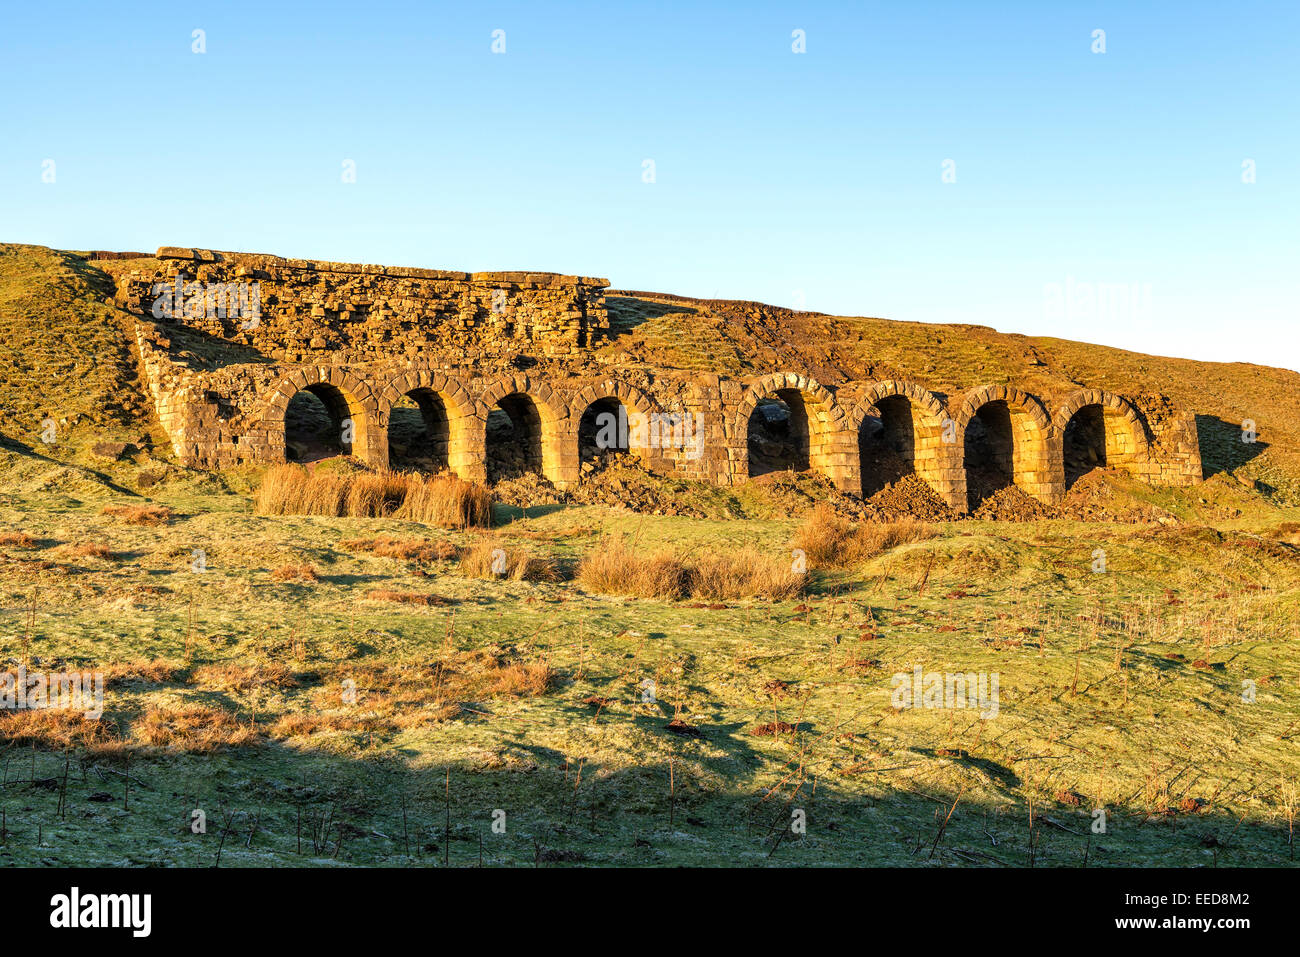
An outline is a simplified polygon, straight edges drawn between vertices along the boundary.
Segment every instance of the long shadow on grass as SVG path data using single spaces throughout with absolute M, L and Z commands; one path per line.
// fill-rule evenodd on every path
M 561 504 L 550 504 L 531 506 L 524 508 L 499 502 L 493 504 L 493 527 L 504 527 L 519 521 L 531 518 L 537 518 L 563 511 L 569 506 Z
M 1195 418 L 1198 443 L 1202 462 L 1203 477 L 1208 478 L 1219 472 L 1235 470 L 1262 453 L 1270 445 L 1256 436 L 1249 436 L 1241 423 L 1232 423 L 1213 416 L 1197 414 Z M 1250 437 L 1252 441 L 1243 441 L 1243 437 Z
M 450 760 L 423 746 L 417 756 L 385 746 L 368 747 L 363 733 L 311 747 L 279 742 L 212 754 L 153 753 L 81 760 L 53 751 L 0 750 L 5 775 L 0 801 L 7 814 L 0 864 L 262 866 L 272 865 L 499 866 L 601 865 L 666 866 L 875 864 L 893 866 L 1243 866 L 1294 866 L 1285 823 L 1241 823 L 1239 803 L 1206 804 L 1194 797 L 1180 798 L 1172 809 L 1129 804 L 1108 809 L 1106 834 L 1093 833 L 1090 801 L 1069 791 L 1035 797 L 1032 817 L 1024 795 L 959 793 L 951 786 L 892 780 L 887 767 L 854 771 L 856 790 L 831 775 L 802 779 L 769 757 L 764 777 L 735 770 L 722 779 L 685 746 L 674 760 L 588 761 L 575 749 L 503 741 L 492 753 Z M 195 809 L 201 811 L 207 827 L 194 831 Z M 803 834 L 791 827 L 792 819 L 807 823 Z
M 120 485 L 105 473 L 82 465 L 53 458 L 38 452 L 34 448 L 15 438 L 0 436 L 0 447 L 40 462 L 69 469 L 91 477 L 113 491 L 134 498 L 141 498 L 140 493 Z

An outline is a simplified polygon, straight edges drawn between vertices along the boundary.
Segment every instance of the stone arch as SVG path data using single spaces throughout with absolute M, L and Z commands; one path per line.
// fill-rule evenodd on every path
M 1041 502 L 1054 505 L 1064 492 L 1064 478 L 1060 468 L 1059 437 L 1041 403 L 1034 397 L 1012 386 L 986 385 L 975 389 L 967 394 L 954 418 L 957 455 L 964 469 L 968 500 L 985 492 L 984 484 L 991 476 L 993 483 L 1013 484 Z M 972 486 L 972 476 L 978 483 Z
M 750 423 L 761 401 L 769 397 L 778 398 L 790 408 L 789 432 L 795 459 L 794 465 L 819 472 L 832 480 L 840 490 L 855 492 L 860 491 L 860 478 L 854 450 L 855 436 L 843 411 L 830 391 L 810 377 L 792 373 L 774 373 L 753 381 L 742 396 L 731 418 L 730 434 L 733 446 L 738 446 L 736 471 L 737 479 L 744 480 L 756 474 L 751 466 Z
M 332 415 L 340 419 L 350 419 L 352 424 L 350 454 L 372 468 L 385 468 L 387 464 L 387 442 L 383 434 L 386 424 L 377 398 L 367 381 L 341 367 L 304 367 L 284 376 L 270 388 L 261 427 L 266 431 L 268 455 L 273 461 L 286 461 L 285 418 L 291 399 L 301 391 L 309 391 L 324 400 Z
M 538 460 L 535 468 L 558 488 L 567 488 L 576 481 L 578 470 L 576 442 L 569 441 L 571 431 L 569 409 L 560 395 L 545 382 L 523 375 L 499 378 L 486 384 L 480 393 L 476 415 L 479 421 L 477 428 L 484 453 L 484 478 L 487 478 L 487 430 L 489 414 L 500 404 L 511 417 L 516 427 L 523 426 L 529 430 L 529 443 Z M 515 421 L 516 414 L 530 421 Z
M 886 482 L 914 472 L 946 500 L 950 498 L 945 483 L 945 448 L 943 442 L 944 406 L 937 397 L 916 383 L 895 379 L 871 383 L 850 414 L 848 420 L 856 441 L 861 478 L 861 493 L 865 498 L 879 490 Z M 867 433 L 874 419 L 878 424 L 879 434 L 888 452 L 883 457 Z
M 379 404 L 383 414 L 386 434 L 391 427 L 393 409 L 406 396 L 412 397 L 418 405 L 438 463 L 462 478 L 482 481 L 483 449 L 476 446 L 476 440 L 482 440 L 477 427 L 476 402 L 462 381 L 452 376 L 431 369 L 412 369 L 392 377 L 380 391 Z
M 1073 393 L 1062 402 L 1053 416 L 1053 427 L 1061 441 L 1061 469 L 1067 487 L 1090 467 L 1110 467 L 1121 468 L 1136 476 L 1142 476 L 1150 454 L 1145 428 L 1136 410 L 1123 397 L 1101 390 L 1087 389 Z
M 583 450 L 588 438 L 584 431 L 592 425 L 590 412 L 607 411 L 599 406 L 608 405 L 613 413 L 618 405 L 625 409 L 626 433 L 620 426 L 620 439 L 626 438 L 629 448 L 648 464 L 654 450 L 651 443 L 640 440 L 647 437 L 646 427 L 652 415 L 659 411 L 659 405 L 642 390 L 620 380 L 611 379 L 586 387 L 572 397 L 569 404 L 569 419 L 574 429 L 573 438 L 581 471 L 584 460 Z

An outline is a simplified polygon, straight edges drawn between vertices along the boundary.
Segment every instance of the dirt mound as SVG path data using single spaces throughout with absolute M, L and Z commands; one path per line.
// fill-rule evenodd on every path
M 491 489 L 496 500 L 519 508 L 553 504 L 600 505 L 646 514 L 682 516 L 696 518 L 770 518 L 796 516 L 823 502 L 849 520 L 892 518 L 906 511 L 905 502 L 925 503 L 915 506 L 927 516 L 947 513 L 932 491 L 926 496 L 923 483 L 894 486 L 880 493 L 881 502 L 865 502 L 836 488 L 827 478 L 812 472 L 774 472 L 754 478 L 743 486 L 723 489 L 706 483 L 651 474 L 635 458 L 622 456 L 609 460 L 584 464 L 582 480 L 576 487 L 562 492 L 534 472 L 496 483 Z
M 1064 516 L 1082 521 L 1100 521 L 1134 523 L 1155 521 L 1170 515 L 1164 509 L 1138 501 L 1115 485 L 1115 481 L 1123 481 L 1121 473 L 1103 470 L 1094 470 L 1083 475 L 1072 484 L 1060 509 Z
M 978 506 L 972 513 L 972 518 L 983 520 L 1014 521 L 1032 521 L 1059 518 L 1060 513 L 1058 509 L 1042 504 L 1019 488 L 1014 486 L 1006 486 L 983 496 Z
M 830 506 L 836 514 L 855 520 L 872 517 L 876 509 L 854 496 L 845 493 L 836 488 L 830 480 L 819 474 L 811 472 L 778 471 L 759 476 L 750 480 L 748 484 L 749 489 L 758 492 L 764 502 L 778 515 L 794 515 L 823 503 Z
M 859 444 L 859 451 L 862 478 L 865 495 L 869 498 L 913 473 L 912 464 L 904 456 L 894 449 L 883 446 L 879 441 L 869 441 L 864 438 Z
M 921 478 L 910 473 L 864 501 L 837 488 L 829 479 L 810 471 L 778 471 L 759 476 L 740 486 L 727 490 L 703 483 L 651 474 L 635 459 L 625 455 L 604 461 L 584 463 L 582 479 L 578 486 L 562 492 L 534 472 L 499 482 L 492 487 L 496 500 L 519 508 L 551 504 L 601 505 L 646 514 L 682 516 L 696 518 L 768 518 L 797 516 L 821 504 L 827 505 L 838 515 L 852 521 L 886 521 L 909 515 L 926 521 L 951 521 L 959 518 Z
M 710 517 L 709 513 L 691 501 L 677 482 L 656 476 L 623 458 L 587 464 L 594 466 L 585 470 L 582 482 L 568 493 L 567 500 L 575 504 L 595 504 L 626 509 L 644 514 L 677 515 L 698 518 Z
M 954 512 L 925 481 L 915 474 L 908 474 L 870 497 L 866 503 L 882 517 L 908 515 L 927 521 L 950 521 L 956 518 Z
M 517 477 L 500 481 L 491 486 L 492 497 L 498 502 L 519 507 L 529 507 L 565 503 L 568 499 L 565 493 L 557 489 L 547 480 L 536 473 L 528 472 Z

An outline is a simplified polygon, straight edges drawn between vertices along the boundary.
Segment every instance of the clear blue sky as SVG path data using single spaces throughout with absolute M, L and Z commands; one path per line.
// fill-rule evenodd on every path
M 1300 367 L 1300 4 L 1278 3 L 741 3 L 437 4 L 380 3 L 6 4 L 0 28 L 0 239 L 69 248 L 148 250 L 169 243 L 337 260 L 464 269 L 533 269 L 606 276 L 617 286 L 794 305 L 833 313 L 986 324 L 1007 331 L 1082 339 L 1162 354 Z M 1089 308 L 1085 292 L 1104 284 L 1137 292 L 1130 302 Z M 492 31 L 505 30 L 506 53 L 492 53 Z M 206 54 L 192 53 L 194 29 L 205 30 Z M 805 31 L 806 54 L 792 53 L 793 30 Z M 356 162 L 356 183 L 341 182 L 343 161 Z M 1105 30 L 1106 53 L 1092 53 L 1094 29 Z M 1244 160 L 1255 161 L 1256 183 L 1242 183 Z M 944 160 L 955 161 L 956 182 L 942 182 Z M 644 160 L 655 161 L 655 183 L 642 182 Z M 54 183 L 42 182 L 43 161 L 54 160 Z

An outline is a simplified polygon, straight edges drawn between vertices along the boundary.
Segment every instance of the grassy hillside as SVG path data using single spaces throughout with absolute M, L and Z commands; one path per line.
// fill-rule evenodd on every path
M 817 483 L 806 478 L 723 489 L 676 481 L 636 491 L 665 515 L 617 508 L 632 493 L 525 509 L 498 504 L 492 532 L 448 531 L 399 520 L 254 515 L 249 496 L 258 468 L 214 474 L 177 467 L 151 423 L 102 274 L 69 254 L 9 245 L 0 260 L 0 397 L 0 657 L 6 670 L 96 670 L 108 679 L 103 718 L 87 722 L 68 712 L 0 712 L 0 865 L 498 865 L 1295 866 L 1294 823 L 1300 804 L 1300 508 L 1287 503 L 1295 475 L 1295 373 L 1181 361 L 983 330 L 813 316 L 747 303 L 706 303 L 639 294 L 611 298 L 617 335 L 601 349 L 608 358 L 735 373 L 806 367 L 826 381 L 905 374 L 950 395 L 982 382 L 1012 380 L 1049 396 L 1082 384 L 1165 396 L 1204 415 L 1202 446 L 1215 474 L 1194 489 L 1160 489 L 1105 472 L 1080 481 L 1058 520 L 944 522 L 849 562 L 812 567 L 797 598 L 628 598 L 583 584 L 578 565 L 615 536 L 637 557 L 670 552 L 687 564 L 742 554 L 788 563 Z M 997 708 L 913 707 L 894 698 L 895 674 L 997 676 Z M 498 579 L 459 557 L 499 546 L 535 559 L 545 581 Z M 1268 445 L 1241 456 L 1234 419 L 1254 417 Z M 1126 522 L 1094 522 L 1089 498 L 1127 506 Z M 40 442 L 39 419 L 58 414 L 59 442 Z
M 43 418 L 53 417 L 65 431 L 86 427 L 114 430 L 137 428 L 147 414 L 147 402 L 138 385 L 131 352 L 130 333 L 123 314 L 105 303 L 114 295 L 109 277 L 73 254 L 35 246 L 0 244 L 0 361 L 0 428 L 6 435 L 24 441 L 39 438 Z
M 607 534 L 623 534 L 646 552 L 667 548 L 696 557 L 748 546 L 787 556 L 795 521 L 714 521 L 626 515 L 600 506 L 559 509 L 525 520 L 511 510 L 489 540 L 555 559 L 562 580 L 536 583 L 473 578 L 448 555 L 481 537 L 389 520 L 254 517 L 231 496 L 171 498 L 179 513 L 159 525 L 136 526 L 114 515 L 32 494 L 0 505 L 0 526 L 28 536 L 0 544 L 0 604 L 7 616 L 0 657 L 48 669 L 99 669 L 111 676 L 103 720 L 0 718 L 8 839 L 0 848 L 2 863 L 247 865 L 834 864 L 956 866 L 1292 865 L 1286 809 L 1295 805 L 1300 766 L 1296 631 L 1300 578 L 1293 526 L 1264 528 L 964 523 L 846 569 L 815 572 L 807 597 L 775 602 L 629 599 L 595 593 L 571 580 L 573 565 Z M 896 708 L 892 675 L 928 672 L 997 675 L 998 710 Z M 365 543 L 383 535 L 418 546 L 382 558 Z M 206 836 L 187 829 L 195 808 L 210 821 Z M 1162 504 L 1183 511 L 1196 498 L 1172 492 Z M 1106 833 L 1091 832 L 1095 808 L 1107 812 Z M 1107 573 L 1092 571 L 1096 547 L 1107 551 Z M 793 812 L 804 812 L 806 832 L 790 830 Z M 492 831 L 493 813 L 504 810 L 506 833 Z M 206 571 L 194 572 L 194 549 L 205 551 Z

